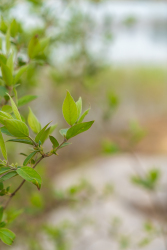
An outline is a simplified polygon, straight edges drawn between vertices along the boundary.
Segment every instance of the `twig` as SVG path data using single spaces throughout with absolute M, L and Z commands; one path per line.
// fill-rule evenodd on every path
M 23 180 L 19 186 L 17 188 L 10 196 L 5 205 L 3 206 L 4 210 L 6 209 L 11 200 L 20 189 L 26 181 L 27 180 Z M 40 162 L 44 157 L 43 155 L 42 157 L 40 157 L 38 161 L 34 164 L 33 168 L 35 168 Z

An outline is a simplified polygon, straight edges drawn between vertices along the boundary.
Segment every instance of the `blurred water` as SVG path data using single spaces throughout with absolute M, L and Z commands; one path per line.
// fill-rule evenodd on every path
M 46 2 L 46 8 L 51 5 L 52 9 L 52 15 L 58 15 L 61 23 L 69 18 L 71 9 L 81 11 L 85 14 L 89 13 L 93 19 L 97 21 L 99 28 L 106 17 L 111 18 L 113 24 L 111 28 L 112 29 L 113 39 L 105 44 L 100 32 L 90 35 L 88 42 L 89 51 L 94 57 L 99 58 L 99 57 L 106 61 L 113 62 L 116 64 L 166 64 L 167 62 L 167 3 L 159 1 L 156 2 L 152 1 L 104 1 L 100 3 L 91 3 L 87 1 L 77 1 L 79 2 L 72 1 L 64 6 L 60 0 L 55 1 L 51 0 Z M 13 11 L 12 15 L 23 21 L 27 27 L 29 27 L 37 24 L 42 25 L 39 19 L 29 12 L 26 5 L 22 5 L 20 4 L 18 8 Z M 135 17 L 137 23 L 128 27 L 120 24 L 128 17 Z M 61 50 L 55 52 L 63 58 L 68 54 L 73 53 L 66 48 L 59 49 Z
M 103 19 L 107 16 L 113 19 L 113 22 L 116 27 L 113 31 L 113 36 L 114 38 L 112 43 L 108 44 L 106 50 L 102 49 L 102 42 L 100 39 L 96 39 L 96 40 L 91 47 L 94 53 L 98 54 L 102 52 L 101 56 L 106 57 L 110 61 L 120 64 L 125 64 L 129 63 L 134 64 L 144 64 L 142 63 L 151 64 L 163 64 L 167 62 L 167 2 L 137 1 L 133 2 L 133 1 L 107 1 L 91 8 L 85 7 L 85 11 L 92 13 L 98 22 Z M 129 17 L 136 18 L 136 23 L 130 27 L 124 27 L 119 24 Z

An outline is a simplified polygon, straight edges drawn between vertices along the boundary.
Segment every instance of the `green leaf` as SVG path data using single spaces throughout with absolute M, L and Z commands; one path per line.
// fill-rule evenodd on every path
M 8 91 L 4 86 L 0 86 L 0 96 L 3 97 L 5 96 Z
M 44 52 L 45 48 L 49 45 L 49 40 L 51 39 L 47 38 L 44 38 L 39 41 L 40 46 L 39 51 L 40 53 Z
M 17 210 L 11 211 L 11 209 L 9 215 L 8 213 L 8 218 L 7 219 L 8 223 L 10 223 L 14 221 L 17 217 L 23 213 L 23 209 L 19 209 L 21 210 Z
M 67 146 L 72 144 L 73 143 L 66 142 L 62 144 L 59 149 Z
M 13 55 L 14 57 L 13 53 L 11 53 L 7 60 L 7 63 L 6 64 L 9 68 L 12 74 L 13 74 L 13 69 L 14 65 L 13 60 Z
M 14 135 L 13 135 L 9 132 L 5 126 L 1 127 L 0 129 L 2 133 L 7 135 L 10 136 L 14 137 Z
M 11 97 L 10 95 L 9 95 L 12 107 L 13 112 L 15 115 L 16 119 L 20 120 L 21 121 L 22 121 L 21 116 L 15 103 Z
M 62 111 L 63 111 L 63 115 L 67 123 L 72 126 L 77 120 L 78 118 L 78 111 L 77 106 L 74 100 L 68 91 L 67 90 L 67 94 L 63 104 Z
M 6 34 L 6 49 L 8 55 L 9 52 L 11 43 L 10 42 L 10 28 L 8 28 L 8 30 Z
M 26 123 L 26 119 L 22 116 L 21 117 L 22 121 L 25 123 Z
M 29 155 L 27 157 L 24 161 L 23 164 L 25 166 L 29 163 L 31 159 L 35 156 L 38 151 L 35 151 L 33 152 Z
M 43 53 L 46 47 L 48 46 L 49 42 L 50 39 L 48 38 L 44 38 L 40 40 L 39 40 L 37 36 L 34 36 L 30 41 L 28 47 L 28 54 L 29 58 L 33 59 L 34 58 L 39 55 Z
M 3 209 L 4 211 L 3 207 L 0 207 L 0 222 L 2 221 L 3 213 Z
M 6 148 L 3 137 L 1 131 L 0 132 L 0 145 L 3 156 L 7 161 L 7 153 Z
M 84 120 L 85 116 L 89 113 L 90 109 L 90 108 L 86 110 L 81 116 L 78 121 L 78 123 L 80 123 Z
M 12 37 L 16 37 L 17 34 L 19 29 L 18 24 L 15 19 L 13 19 L 10 26 L 10 32 Z
M 56 128 L 57 128 L 58 124 L 53 124 L 55 125 L 51 125 L 50 128 L 50 134 L 52 134 Z
M 36 99 L 38 97 L 34 95 L 27 95 L 25 96 L 24 96 L 18 100 L 18 107 L 25 105 L 30 102 Z
M 0 238 L 4 243 L 8 245 L 12 245 L 13 242 L 15 238 L 15 234 L 11 231 L 8 229 L 4 228 L 0 228 Z
M 21 153 L 19 154 L 27 157 L 27 155 L 25 153 Z
M 25 166 L 22 167 L 17 169 L 17 173 L 24 179 L 27 181 L 31 182 L 35 185 L 36 185 L 39 190 L 41 187 L 41 183 L 42 181 L 40 176 L 33 168 Z
M 51 127 L 49 127 L 49 128 L 45 130 L 40 139 L 41 143 L 43 144 L 49 136 Z
M 17 92 L 16 87 L 13 87 L 13 90 L 16 104 L 17 106 L 18 100 L 18 96 Z
M 18 216 L 22 214 L 24 210 L 22 209 L 18 209 L 20 210 L 10 210 L 10 211 L 7 215 L 7 219 L 8 223 L 12 223 Z
M 36 116 L 34 114 L 30 108 L 29 108 L 28 123 L 33 132 L 37 134 L 39 133 L 41 129 L 41 125 L 38 120 Z
M 2 196 L 6 195 L 6 189 L 2 189 L 0 192 L 0 196 Z
M 4 124 L 4 120 L 7 119 L 13 119 L 13 117 L 9 114 L 5 112 L 1 111 L 0 112 L 0 123 Z
M 13 77 L 11 71 L 9 67 L 2 63 L 1 64 L 1 68 L 3 80 L 4 80 L 7 86 L 11 86 L 13 81 Z
M 6 33 L 8 28 L 8 27 L 2 16 L 1 15 L 0 29 L 3 33 Z
M 0 111 L 0 117 L 4 119 L 13 119 L 13 118 L 9 113 L 2 111 Z
M 20 79 L 24 72 L 26 72 L 27 69 L 29 65 L 24 65 L 26 66 L 23 66 L 20 68 L 19 69 L 14 77 L 14 80 L 13 81 L 15 85 Z
M 43 128 L 42 129 L 37 135 L 35 139 L 35 143 L 36 141 L 38 143 L 43 134 L 48 126 L 51 122 L 50 122 Z
M 16 142 L 25 144 L 34 145 L 32 141 L 24 139 L 11 139 L 6 142 Z
M 160 176 L 160 173 L 158 169 L 151 169 L 148 173 L 148 177 L 147 177 L 150 182 L 154 184 L 156 182 L 157 182 Z
M 67 129 L 62 129 L 58 132 L 64 137 L 66 137 L 67 132 L 69 128 L 65 128 Z
M 53 145 L 53 147 L 54 149 L 59 146 L 59 144 L 56 138 L 52 136 L 49 136 L 49 138 L 51 142 Z
M 86 131 L 93 125 L 94 121 L 89 121 L 91 122 L 86 122 L 74 125 L 74 126 L 69 129 L 68 130 L 66 136 L 67 139 L 69 139 L 77 135 Z
M 12 107 L 9 105 L 4 105 L 1 110 L 2 111 L 8 113 L 12 113 Z
M 6 225 L 6 223 L 4 222 L 0 222 L 0 228 L 4 228 Z
M 29 58 L 33 59 L 38 53 L 40 46 L 39 40 L 37 36 L 36 36 L 32 37 L 32 38 L 29 43 L 28 48 L 28 54 Z
M 45 131 L 41 137 L 40 140 L 42 144 L 44 143 L 49 136 L 49 134 L 50 134 L 54 131 L 57 126 L 57 124 L 50 126 L 49 128 L 45 130 Z
M 0 183 L 0 189 L 1 191 L 4 187 L 3 183 L 1 181 Z
M 4 54 L 0 54 L 0 66 L 1 64 L 1 63 L 6 64 L 7 60 L 6 56 Z
M 78 118 L 79 118 L 82 112 L 82 99 L 80 96 L 78 100 L 76 103 L 77 108 L 78 112 Z
M 23 122 L 18 120 L 12 119 L 8 119 L 4 120 L 4 122 L 5 126 L 9 132 L 10 133 L 16 137 L 28 137 L 29 135 L 29 131 L 27 125 Z
M 11 171 L 13 172 L 10 172 L 6 174 L 1 177 L 0 178 L 0 182 L 3 182 L 11 178 L 16 176 L 17 174 L 17 172 L 15 171 Z
M 0 175 L 4 174 L 5 173 L 10 171 L 11 170 L 10 167 L 0 167 Z

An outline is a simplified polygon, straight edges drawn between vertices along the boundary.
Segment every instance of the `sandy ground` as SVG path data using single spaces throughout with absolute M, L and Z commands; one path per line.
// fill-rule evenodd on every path
M 153 198 L 145 191 L 133 185 L 129 177 L 137 173 L 143 173 L 151 168 L 159 168 L 163 174 L 167 172 L 167 157 L 163 156 L 125 155 L 120 155 L 112 157 L 101 157 L 90 162 L 76 169 L 67 172 L 58 176 L 54 182 L 55 188 L 67 190 L 72 185 L 79 183 L 82 179 L 86 180 L 92 184 L 96 190 L 96 195 L 90 197 L 89 202 L 85 205 L 82 204 L 70 207 L 63 208 L 50 214 L 48 220 L 49 224 L 58 225 L 65 220 L 75 224 L 83 223 L 83 221 L 92 221 L 92 223 L 85 223 L 82 227 L 78 229 L 77 235 L 67 235 L 71 243 L 71 250 L 107 250 L 111 249 L 115 250 L 120 249 L 121 240 L 123 237 L 129 239 L 130 237 L 130 247 L 126 249 L 137 250 L 137 244 L 148 235 L 143 231 L 143 226 L 146 221 L 153 219 L 153 224 L 159 227 L 159 224 L 155 218 L 155 214 L 151 212 L 153 202 Z M 152 250 L 156 249 L 161 250 L 165 249 L 164 243 L 162 237 L 158 237 L 153 242 L 142 249 Z M 165 201 L 166 196 L 165 195 L 166 175 L 162 174 L 158 192 L 157 194 L 158 200 Z M 109 195 L 105 196 L 103 195 L 104 187 L 109 184 L 114 187 L 114 191 Z M 47 244 L 47 239 L 44 243 L 48 250 L 54 249 L 53 246 Z M 113 222 L 117 220 L 120 221 L 120 226 L 116 229 Z M 154 199 L 158 204 L 157 198 L 154 198 Z
M 151 221 L 159 229 L 159 223 L 152 208 L 154 201 L 158 204 L 159 198 L 165 206 L 167 183 L 166 179 L 167 167 L 167 156 L 130 155 L 106 156 L 97 158 L 75 169 L 60 174 L 55 178 L 54 183 L 55 189 L 67 190 L 72 185 L 79 183 L 84 180 L 88 181 L 96 189 L 95 193 L 86 198 L 87 202 L 82 202 L 74 206 L 63 207 L 51 213 L 48 217 L 48 224 L 55 226 L 59 225 L 65 221 L 73 225 L 73 229 L 67 230 L 67 244 L 69 244 L 69 250 L 119 250 L 123 249 L 134 250 L 138 250 L 138 244 L 148 235 L 143 226 L 146 221 Z M 157 168 L 161 170 L 161 179 L 156 197 L 152 197 L 149 193 L 133 185 L 130 180 L 131 176 L 137 173 L 144 174 L 149 168 Z M 149 244 L 141 249 L 148 250 L 166 250 L 162 236 L 160 235 Z M 55 246 L 53 246 L 45 235 L 40 235 L 44 249 L 51 250 L 56 250 Z M 104 192 L 106 186 L 110 185 L 113 189 L 107 193 Z M 129 243 L 129 247 L 126 248 L 126 239 Z M 163 216 L 160 216 L 160 221 L 164 220 Z

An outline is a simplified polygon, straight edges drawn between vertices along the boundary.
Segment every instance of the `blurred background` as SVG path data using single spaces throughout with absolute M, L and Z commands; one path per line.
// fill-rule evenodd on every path
M 38 96 L 30 105 L 43 126 L 52 120 L 59 125 L 53 134 L 60 140 L 59 129 L 66 126 L 62 113 L 62 104 L 66 94 L 66 88 L 70 91 L 76 101 L 82 95 L 84 111 L 91 107 L 87 120 L 95 120 L 93 127 L 87 132 L 71 140 L 72 144 L 60 151 L 59 155 L 46 160 L 37 168 L 43 179 L 41 192 L 37 191 L 27 183 L 13 200 L 8 215 L 17 238 L 12 250 L 26 249 L 31 250 L 102 250 L 141 249 L 162 250 L 167 249 L 167 234 L 166 230 L 167 214 L 167 198 L 166 194 L 167 186 L 167 80 L 167 1 L 139 1 L 79 0 L 22 0 L 12 1 L 0 0 L 1 30 L 3 30 L 2 22 L 11 22 L 14 18 L 20 26 L 20 36 L 19 61 L 20 65 L 24 65 L 27 59 L 25 49 L 31 38 L 35 35 L 40 38 L 48 37 L 50 42 L 44 54 L 32 62 L 21 80 L 19 94 L 34 94 Z M 16 161 L 22 160 L 23 156 L 18 156 L 19 146 L 9 145 L 12 153 L 11 157 Z M 28 107 L 19 108 L 27 117 Z M 11 221 L 19 215 L 14 226 Z M 3 245 L 1 249 L 10 249 Z M 45 148 L 49 147 L 46 141 Z

